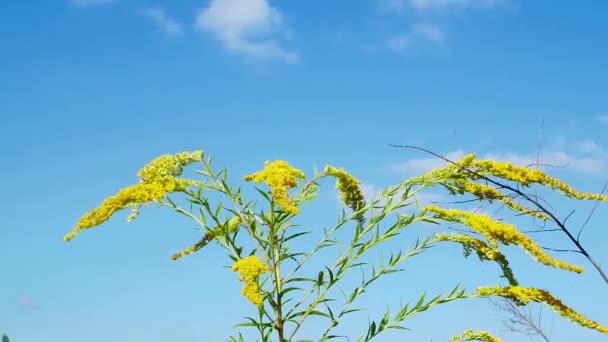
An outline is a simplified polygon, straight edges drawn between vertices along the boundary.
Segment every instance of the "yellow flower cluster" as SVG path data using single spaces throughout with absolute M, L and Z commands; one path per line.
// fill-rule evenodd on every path
M 239 280 L 246 282 L 242 290 L 243 295 L 247 298 L 254 304 L 258 306 L 262 306 L 263 300 L 258 281 L 260 275 L 268 271 L 268 267 L 258 258 L 254 255 L 252 255 L 237 261 L 232 267 L 232 271 L 237 272 L 240 274 Z
M 203 237 L 193 245 L 171 256 L 171 260 L 176 260 L 196 252 L 205 247 L 210 241 L 219 236 L 224 234 L 224 231 L 229 232 L 235 232 L 238 228 L 240 221 L 240 216 L 235 216 L 232 218 L 222 226 L 218 225 L 209 231 L 207 231 Z
M 256 183 L 264 182 L 271 188 L 274 201 L 283 207 L 286 212 L 291 214 L 295 214 L 299 213 L 299 208 L 295 205 L 293 200 L 289 196 L 288 189 L 293 188 L 297 186 L 297 179 L 301 179 L 305 178 L 303 172 L 289 165 L 288 162 L 281 160 L 277 160 L 277 161 L 265 163 L 265 167 L 262 171 L 243 177 L 247 181 L 252 181 Z
M 108 220 L 115 212 L 129 207 L 133 207 L 133 212 L 128 216 L 128 221 L 132 220 L 137 214 L 140 204 L 146 204 L 151 201 L 159 201 L 163 199 L 166 194 L 183 190 L 188 186 L 195 185 L 196 181 L 175 178 L 183 172 L 183 167 L 190 163 L 202 159 L 202 152 L 196 152 L 192 153 L 181 153 L 174 156 L 164 155 L 155 159 L 138 172 L 141 182 L 122 189 L 112 196 L 104 200 L 100 206 L 88 212 L 80 218 L 73 230 L 64 237 L 64 241 L 69 241 L 79 234 L 82 230 L 98 226 Z
M 462 244 L 465 251 L 465 255 L 468 255 L 471 249 L 476 251 L 480 260 L 492 260 L 499 264 L 503 272 L 503 276 L 508 280 L 511 285 L 517 285 L 518 283 L 514 276 L 507 260 L 500 250 L 489 247 L 485 242 L 467 235 L 459 234 L 448 234 L 440 233 L 435 235 L 435 239 L 438 241 L 449 241 Z
M 546 304 L 559 314 L 564 317 L 580 325 L 603 333 L 608 335 L 608 327 L 603 326 L 596 322 L 584 317 L 564 304 L 558 299 L 552 296 L 548 291 L 535 288 L 527 288 L 516 286 L 502 287 L 497 286 L 493 287 L 478 287 L 477 294 L 484 297 L 493 296 L 498 296 L 510 299 L 521 305 L 525 305 L 532 301 Z
M 553 258 L 546 254 L 538 244 L 526 235 L 517 230 L 515 226 L 497 221 L 486 215 L 469 212 L 456 209 L 445 209 L 432 205 L 428 205 L 425 210 L 436 213 L 438 218 L 447 221 L 460 223 L 471 227 L 473 231 L 484 235 L 490 246 L 494 248 L 498 248 L 497 240 L 506 245 L 513 244 L 519 246 L 541 263 L 550 266 L 579 273 L 583 273 L 583 268 L 579 266 L 570 264 Z
M 534 183 L 543 185 L 558 191 L 574 199 L 587 200 L 598 200 L 608 202 L 608 196 L 596 193 L 585 193 L 576 191 L 564 182 L 554 177 L 548 176 L 542 170 L 536 169 L 531 169 L 521 166 L 517 166 L 509 162 L 501 162 L 490 160 L 474 160 L 476 154 L 471 154 L 458 164 L 463 167 L 474 168 L 480 171 L 484 171 L 494 176 L 520 183 L 523 186 L 529 186 Z
M 166 154 L 156 158 L 141 169 L 137 174 L 143 184 L 162 183 L 168 179 L 173 179 L 179 176 L 183 173 L 183 169 L 192 162 L 201 161 L 203 153 L 202 151 L 196 151 L 191 153 L 187 152 L 184 152 L 173 155 Z
M 467 329 L 462 336 L 452 338 L 450 342 L 458 342 L 471 341 L 494 342 L 501 342 L 501 339 L 493 336 L 489 333 L 484 331 L 477 331 L 475 332 L 471 329 Z
M 351 175 L 342 168 L 337 169 L 337 168 L 330 166 L 326 166 L 324 172 L 326 174 L 336 178 L 336 187 L 339 191 L 340 197 L 344 204 L 356 211 L 364 206 L 364 197 L 361 189 L 359 185 L 360 181 Z
M 545 220 L 549 217 L 544 213 L 530 209 L 517 202 L 510 197 L 505 195 L 499 190 L 489 185 L 482 184 L 466 180 L 464 181 L 455 182 L 455 184 L 465 191 L 477 197 L 481 200 L 486 199 L 491 200 L 495 199 L 501 201 L 508 207 L 516 211 Z

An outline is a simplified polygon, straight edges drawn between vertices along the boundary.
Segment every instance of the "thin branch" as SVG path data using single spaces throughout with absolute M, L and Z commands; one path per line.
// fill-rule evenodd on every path
M 503 323 L 509 331 L 528 335 L 528 337 L 537 336 L 547 342 L 551 342 L 549 338 L 542 328 L 541 323 L 541 319 L 542 307 L 539 308 L 539 312 L 538 319 L 535 321 L 532 315 L 533 311 L 532 308 L 527 309 L 518 306 L 508 299 L 491 300 L 491 302 L 501 310 L 511 314 L 512 317 L 507 319 L 503 319 Z
M 540 233 L 556 231 L 561 231 L 561 229 L 557 228 L 553 229 L 548 229 L 532 230 L 522 231 L 522 233 Z
M 541 246 L 542 249 L 558 252 L 564 252 L 581 253 L 582 255 L 582 252 L 578 250 L 564 249 L 556 249 L 547 247 L 543 247 Z
M 580 237 L 583 230 L 588 222 L 595 211 L 600 202 L 598 199 L 595 204 L 584 223 L 580 229 L 575 240 L 580 241 Z M 608 185 L 608 183 L 607 181 L 602 189 L 601 194 L 603 195 Z

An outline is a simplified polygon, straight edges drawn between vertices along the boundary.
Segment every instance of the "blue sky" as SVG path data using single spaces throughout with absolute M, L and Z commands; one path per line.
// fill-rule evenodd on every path
M 455 158 L 463 151 L 525 164 L 535 160 L 540 131 L 542 136 L 541 162 L 569 167 L 548 169 L 583 191 L 601 191 L 608 168 L 608 59 L 606 2 L 487 0 L 371 0 L 349 1 L 185 0 L 168 3 L 128 0 L 62 0 L 58 1 L 3 1 L 0 5 L 0 152 L 4 158 L 0 172 L 3 182 L 1 240 L 0 331 L 18 342 L 224 341 L 241 317 L 253 313 L 231 271 L 222 268 L 228 261 L 220 249 L 214 246 L 175 263 L 168 256 L 197 240 L 193 225 L 170 211 L 147 209 L 128 226 L 120 213 L 101 228 L 85 232 L 69 244 L 61 240 L 80 216 L 117 190 L 134 182 L 137 170 L 157 155 L 201 148 L 214 156 L 217 167 L 228 166 L 233 181 L 262 167 L 265 160 L 286 159 L 310 175 L 314 167 L 329 164 L 345 167 L 361 179 L 368 194 L 437 165 L 436 161 L 419 152 L 390 148 L 387 144 L 415 144 Z M 368 317 L 377 320 L 386 304 L 417 299 L 422 290 L 447 293 L 454 285 L 493 285 L 499 281 L 496 267 L 464 259 L 456 246 L 441 246 L 413 261 L 406 272 L 379 283 L 362 301 L 371 309 L 343 326 L 355 338 Z M 585 261 L 573 254 L 558 255 L 587 267 L 582 277 L 541 267 L 517 250 L 512 250 L 513 266 L 525 285 L 550 288 L 568 304 L 591 318 L 608 325 L 606 286 Z M 502 332 L 498 313 L 485 300 L 447 304 L 416 317 L 407 324 L 413 330 L 379 340 L 443 341 L 468 328 L 492 330 L 507 341 L 523 341 L 527 338 Z M 583 236 L 583 242 L 600 263 L 608 265 L 605 205 L 600 205 Z M 553 341 L 604 341 L 605 337 L 544 312 Z M 314 205 L 301 219 L 313 227 L 333 222 L 340 206 L 329 182 Z M 560 218 L 577 209 L 570 221 L 574 230 L 581 225 L 594 203 L 565 201 L 553 196 Z M 567 247 L 567 242 L 558 234 L 541 237 L 545 245 Z M 429 230 L 417 229 L 401 240 L 406 244 Z M 319 325 L 314 322 L 303 332 L 312 339 Z M 429 194 L 426 199 L 444 199 L 445 194 Z

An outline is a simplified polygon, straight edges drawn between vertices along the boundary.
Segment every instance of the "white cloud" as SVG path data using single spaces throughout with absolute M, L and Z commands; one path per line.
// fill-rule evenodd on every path
M 445 35 L 442 29 L 436 24 L 428 22 L 415 22 L 412 26 L 409 32 L 394 35 L 390 37 L 385 41 L 386 47 L 394 52 L 402 54 L 406 52 L 417 43 L 428 42 L 435 44 L 440 44 L 444 42 Z
M 444 161 L 437 157 L 428 157 L 426 158 L 414 158 L 404 162 L 392 164 L 388 166 L 388 169 L 393 172 L 401 174 L 414 175 L 419 175 L 434 169 L 446 166 L 447 162 Z M 463 156 L 460 151 L 451 151 L 443 156 L 448 159 L 453 161 L 461 159 Z
M 196 26 L 198 30 L 209 32 L 217 37 L 227 50 L 254 58 L 268 60 L 274 59 L 290 62 L 295 62 L 300 58 L 296 52 L 285 49 L 277 39 L 277 35 L 289 36 L 289 32 L 285 26 L 282 15 L 277 8 L 270 6 L 267 0 L 211 0 L 208 6 L 200 11 L 197 17 Z
M 108 5 L 116 2 L 116 0 L 70 0 L 71 4 L 77 7 L 88 7 L 93 6 Z
M 452 10 L 486 9 L 495 7 L 506 0 L 379 0 L 380 9 L 384 11 L 396 13 L 401 13 L 408 9 L 414 10 L 418 12 L 432 12 Z
M 412 43 L 412 38 L 410 34 L 398 34 L 387 39 L 386 42 L 387 47 L 391 50 L 398 53 L 405 53 Z
M 142 15 L 148 18 L 161 28 L 162 31 L 169 35 L 177 36 L 183 34 L 183 28 L 181 24 L 167 14 L 163 8 L 157 7 L 143 9 L 141 12 Z
M 414 35 L 424 38 L 426 40 L 436 43 L 443 43 L 445 35 L 442 29 L 438 25 L 428 22 L 418 22 L 413 25 L 412 31 Z

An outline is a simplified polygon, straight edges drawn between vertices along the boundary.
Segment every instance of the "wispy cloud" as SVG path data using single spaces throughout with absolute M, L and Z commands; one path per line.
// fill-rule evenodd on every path
M 416 46 L 420 43 L 431 43 L 437 45 L 441 45 L 445 43 L 447 34 L 444 28 L 453 16 L 470 10 L 493 9 L 504 3 L 509 3 L 509 0 L 376 0 L 381 13 L 392 15 L 400 15 L 405 13 L 412 14 L 415 21 L 412 25 L 409 31 L 394 34 L 385 39 L 385 47 L 394 52 L 401 53 L 405 53 Z M 438 16 L 439 13 L 444 14 L 452 14 Z
M 427 22 L 418 22 L 414 24 L 412 30 L 413 35 L 435 43 L 443 43 L 445 35 L 443 30 L 437 25 L 433 23 Z
M 386 41 L 386 46 L 394 52 L 400 53 L 404 53 L 408 50 L 412 43 L 412 38 L 410 34 L 405 33 L 403 34 L 398 34 L 388 38 Z
M 196 24 L 197 29 L 213 34 L 227 50 L 252 58 L 266 60 L 281 60 L 289 62 L 295 62 L 299 60 L 299 56 L 296 52 L 286 49 L 278 40 L 279 36 L 288 37 L 290 33 L 285 25 L 283 17 L 277 8 L 271 6 L 267 0 L 211 0 L 208 6 L 200 11 L 197 17 Z
M 168 35 L 174 36 L 178 36 L 182 34 L 184 30 L 182 25 L 177 21 L 169 16 L 163 8 L 159 7 L 154 7 L 150 8 L 147 8 L 140 11 L 143 16 L 153 21 L 162 31 Z
M 104 5 L 108 5 L 117 2 L 117 0 L 70 0 L 70 2 L 73 6 L 80 7 L 87 7 Z
M 507 1 L 505 0 L 379 0 L 379 7 L 383 12 L 402 13 L 408 10 L 413 10 L 420 13 L 457 10 L 487 9 L 495 7 Z
M 504 2 L 504 0 L 410 0 L 410 6 L 415 9 L 419 11 L 439 11 L 455 9 L 486 9 L 495 7 L 500 4 Z
M 424 43 L 439 44 L 444 42 L 445 35 L 443 30 L 436 24 L 429 22 L 415 22 L 411 27 L 411 29 L 407 32 L 394 35 L 388 38 L 385 43 L 387 48 L 397 53 L 405 53 L 416 44 Z

